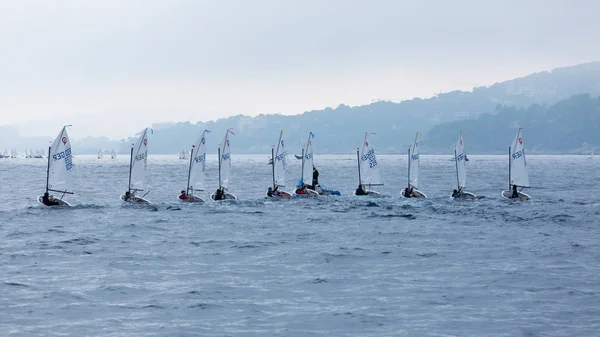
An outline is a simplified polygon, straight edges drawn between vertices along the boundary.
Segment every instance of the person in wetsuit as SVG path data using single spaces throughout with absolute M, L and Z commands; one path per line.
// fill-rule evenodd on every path
M 311 189 L 313 189 L 313 191 L 318 184 L 319 184 L 318 180 L 319 174 L 318 170 L 316 169 L 314 165 L 313 166 L 313 176 Z
M 367 195 L 366 190 L 365 192 L 364 188 L 362 184 L 360 185 L 359 185 L 355 192 L 355 195 L 359 196 L 360 195 Z
M 42 198 L 42 201 L 44 205 L 49 206 L 59 206 L 60 204 L 60 203 L 50 196 L 48 192 L 45 192 Z
M 223 189 L 217 189 L 215 196 L 215 199 L 213 200 L 224 200 L 225 198 Z
M 518 198 L 520 197 L 518 192 L 517 189 L 517 185 L 513 185 L 512 188 L 512 193 L 511 198 Z

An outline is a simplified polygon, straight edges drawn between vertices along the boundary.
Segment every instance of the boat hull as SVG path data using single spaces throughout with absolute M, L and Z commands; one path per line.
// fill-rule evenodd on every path
M 516 201 L 520 201 L 522 202 L 531 199 L 531 197 L 525 193 L 521 192 L 518 192 L 519 196 L 519 198 L 513 198 L 509 197 L 512 196 L 512 191 L 510 190 L 505 190 L 501 192 L 502 199 L 503 198 L 509 200 Z
M 188 196 L 188 199 L 183 200 L 178 198 L 179 200 L 179 201 L 187 203 L 202 203 L 206 201 L 202 198 L 197 196 Z
M 49 206 L 45 205 L 42 200 L 43 200 L 43 196 L 38 196 L 37 200 L 42 206 L 49 207 L 73 207 L 69 203 L 61 199 L 56 199 L 54 200 L 59 202 L 59 205 Z
M 315 198 L 320 194 L 315 191 L 307 188 L 307 193 L 305 194 L 297 194 L 294 190 L 294 196 L 300 198 Z
M 427 198 L 427 196 L 422 192 L 414 188 L 413 187 L 413 192 L 415 196 L 413 197 L 412 198 Z M 405 195 L 406 188 L 405 188 L 401 191 L 401 195 L 406 198 L 411 198 Z
M 140 197 L 135 197 L 135 200 L 125 200 L 125 195 L 121 195 L 120 198 L 120 200 L 127 203 L 140 204 L 150 204 L 152 203 L 148 200 L 144 198 Z
M 370 190 L 368 190 L 367 189 L 366 194 L 362 195 L 357 195 L 355 190 L 353 193 L 354 196 L 378 196 L 382 195 L 378 192 Z
M 210 197 L 212 201 L 220 201 L 233 200 L 237 200 L 238 198 L 236 196 L 229 192 L 224 192 L 224 198 L 220 200 L 215 200 L 216 195 L 216 191 L 212 193 Z
M 474 194 L 470 192 L 464 191 L 462 191 L 462 195 L 458 197 L 454 197 L 451 195 L 452 198 L 462 200 L 473 200 L 477 199 L 477 196 Z
M 272 200 L 288 200 L 292 198 L 292 196 L 290 193 L 283 191 L 277 191 L 281 194 L 277 195 L 270 196 L 267 194 L 265 194 L 267 198 L 268 198 Z

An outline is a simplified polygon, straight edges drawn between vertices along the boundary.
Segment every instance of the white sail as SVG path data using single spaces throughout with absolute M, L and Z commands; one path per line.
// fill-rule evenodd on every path
M 511 165 L 510 170 L 510 185 L 516 185 L 522 187 L 529 187 L 529 180 L 525 155 L 523 139 L 521 133 L 521 127 L 518 131 L 516 136 L 511 145 L 510 161 Z
M 457 142 L 455 146 L 455 154 L 456 158 L 455 159 L 456 163 L 457 175 L 457 180 L 458 188 L 466 188 L 466 159 L 465 161 L 466 156 L 464 152 L 464 145 L 462 135 L 462 131 L 461 131 L 458 138 Z
M 224 139 L 220 147 L 219 170 L 219 186 L 225 189 L 228 189 L 231 172 L 231 162 L 230 143 L 228 137 L 229 133 L 234 134 L 229 128 L 226 132 Z
M 98 159 L 103 159 L 103 153 L 101 149 L 100 149 L 98 153 Z
M 303 163 L 303 167 L 302 178 L 303 184 L 312 185 L 313 173 L 313 156 L 312 141 L 314 138 L 314 134 L 310 131 L 308 139 L 307 144 L 304 150 Z
M 115 150 L 113 149 L 111 149 L 111 159 L 116 159 L 117 156 Z
M 130 177 L 129 190 L 143 190 L 147 163 L 148 131 L 152 129 L 146 128 L 139 133 L 139 136 L 132 145 L 130 173 Z
M 191 158 L 189 172 L 189 187 L 194 190 L 204 190 L 205 173 L 206 163 L 206 135 L 211 132 L 208 130 L 204 130 L 201 135 L 193 146 L 191 152 Z
M 417 133 L 411 150 L 411 154 L 409 159 L 410 161 L 410 179 L 409 184 L 418 189 L 419 171 L 420 162 L 419 157 L 419 133 Z
M 287 167 L 287 151 L 285 148 L 284 142 L 282 139 L 283 131 L 282 129 L 274 154 L 276 159 L 273 161 L 274 169 L 274 182 L 275 186 L 285 187 L 285 171 Z
M 48 169 L 48 177 L 47 189 L 52 191 L 61 192 L 72 192 L 72 172 L 73 167 L 70 141 L 65 127 L 63 127 L 61 131 L 52 144 L 49 150 Z
M 364 185 L 381 185 L 382 183 L 380 168 L 377 161 L 375 153 L 375 149 L 372 144 L 367 140 L 369 132 L 366 132 L 362 147 L 360 153 L 360 173 L 361 179 L 360 183 Z

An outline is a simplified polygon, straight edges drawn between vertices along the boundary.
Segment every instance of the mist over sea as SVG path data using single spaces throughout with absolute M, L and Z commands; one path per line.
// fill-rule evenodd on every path
M 524 203 L 502 200 L 499 193 L 508 186 L 508 156 L 469 156 L 467 190 L 483 198 L 472 202 L 452 200 L 449 196 L 457 181 L 453 157 L 421 155 L 420 189 L 430 198 L 426 200 L 402 200 L 399 192 L 407 183 L 407 156 L 378 156 L 385 185 L 376 189 L 385 197 L 355 197 L 350 194 L 358 186 L 355 155 L 314 156 L 322 184 L 341 191 L 343 196 L 273 202 L 265 199 L 265 190 L 271 183 L 271 166 L 267 165 L 269 155 L 236 155 L 233 148 L 230 190 L 241 200 L 227 203 L 183 204 L 176 199 L 186 183 L 188 161 L 171 156 L 149 156 L 146 185 L 151 206 L 124 205 L 118 198 L 127 188 L 129 156 L 120 155 L 116 160 L 79 155 L 74 158 L 74 196 L 64 196 L 74 207 L 70 209 L 51 209 L 40 206 L 36 199 L 45 189 L 46 159 L 0 159 L 0 336 L 475 336 L 600 336 L 600 160 L 579 156 L 527 156 L 531 188 L 526 191 L 533 199 Z M 208 156 L 205 197 L 217 188 L 217 162 L 215 154 Z M 290 154 L 286 190 L 292 192 L 300 174 L 300 162 Z

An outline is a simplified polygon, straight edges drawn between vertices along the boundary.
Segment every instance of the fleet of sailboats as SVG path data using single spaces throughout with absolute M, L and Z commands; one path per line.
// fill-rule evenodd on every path
M 283 131 L 281 129 L 277 145 L 272 147 L 270 164 L 272 168 L 272 185 L 267 192 L 267 197 L 274 199 L 291 199 L 292 195 L 299 197 L 316 197 L 320 195 L 340 194 L 322 187 L 314 178 L 313 153 L 314 134 L 310 132 L 306 144 L 302 149 L 301 162 L 301 178 L 293 194 L 279 189 L 285 187 L 288 154 L 283 139 Z M 46 189 L 44 195 L 37 198 L 40 203 L 47 206 L 71 206 L 62 198 L 67 194 L 72 194 L 72 180 L 73 158 L 66 125 L 49 147 L 46 177 Z M 143 192 L 148 158 L 148 136 L 153 132 L 151 128 L 144 128 L 132 142 L 130 157 L 128 190 L 119 198 L 127 202 L 150 203 L 145 197 L 148 192 L 141 196 L 135 195 Z M 501 192 L 501 196 L 506 199 L 524 201 L 532 198 L 521 190 L 530 186 L 522 132 L 520 127 L 509 147 L 509 189 Z M 375 148 L 369 138 L 373 133 L 366 132 L 361 146 L 356 150 L 359 188 L 353 194 L 358 195 L 376 196 L 381 194 L 370 188 L 383 185 L 379 164 L 377 160 Z M 181 199 L 190 202 L 205 202 L 197 192 L 205 191 L 206 151 L 206 136 L 211 132 L 205 129 L 189 151 L 189 163 L 186 189 L 181 193 L 187 197 Z M 228 129 L 218 149 L 218 189 L 209 196 L 213 201 L 234 200 L 238 198 L 228 191 L 231 174 L 231 152 L 229 135 L 234 134 L 232 129 Z M 417 133 L 412 145 L 408 150 L 408 186 L 401 191 L 401 196 L 409 198 L 428 198 L 425 194 L 418 189 L 420 164 L 419 151 L 420 134 Z M 454 148 L 454 158 L 456 174 L 456 188 L 451 196 L 460 199 L 477 199 L 476 195 L 465 190 L 467 177 L 465 146 L 461 130 Z M 111 158 L 116 159 L 116 151 L 111 148 Z M 57 198 L 51 197 L 50 192 L 62 194 Z M 18 156 L 17 151 L 11 150 L 11 156 Z M 102 158 L 102 149 L 98 153 L 98 158 Z M 27 155 L 35 153 L 31 150 Z

